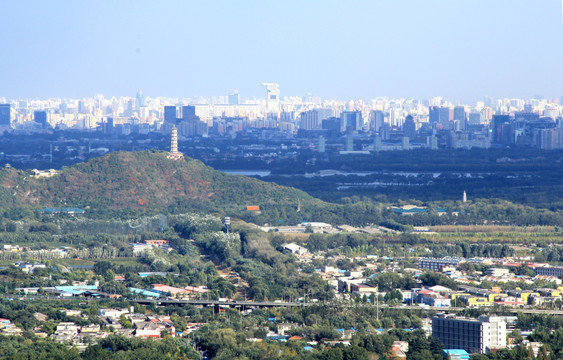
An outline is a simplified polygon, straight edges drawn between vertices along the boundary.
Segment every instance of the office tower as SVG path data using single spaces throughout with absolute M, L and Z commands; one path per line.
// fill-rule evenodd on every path
M 310 111 L 302 112 L 300 115 L 300 128 L 304 130 L 314 130 L 319 129 L 320 125 L 319 119 L 318 116 L 318 112 L 315 110 L 308 110 Z
M 440 315 L 432 318 L 432 336 L 440 340 L 443 344 L 445 349 L 462 349 L 472 353 L 486 353 L 492 350 L 506 347 L 506 323 L 503 318 L 491 316 L 481 316 L 477 319 L 455 317 L 448 315 Z
M 228 94 L 228 104 L 231 105 L 239 105 L 240 101 L 240 98 L 238 90 L 235 90 Z
M 177 122 L 177 107 L 175 106 L 165 106 L 164 109 L 164 121 L 165 123 L 176 124 Z
M 404 136 L 408 138 L 409 140 L 413 140 L 415 138 L 416 134 L 416 125 L 415 125 L 413 117 L 410 115 L 408 115 L 405 120 L 403 124 L 403 130 Z
M 278 113 L 280 110 L 280 101 L 279 96 L 280 94 L 279 85 L 274 83 L 262 83 L 262 85 L 266 87 L 267 91 L 267 112 L 270 113 Z
M 326 149 L 326 141 L 324 137 L 323 136 L 319 136 L 318 143 L 318 152 L 320 153 L 324 153 Z
M 484 105 L 487 107 L 492 107 L 494 104 L 494 99 L 491 97 L 485 96 L 484 99 Z
M 10 104 L 0 104 L 0 126 L 10 126 L 11 122 L 11 108 Z
M 195 120 L 196 113 L 195 112 L 195 106 L 182 106 L 182 121 L 186 121 Z
M 492 137 L 491 141 L 494 143 L 502 143 L 503 135 L 503 129 L 504 127 L 505 132 L 507 127 L 503 125 L 508 125 L 510 122 L 510 116 L 508 115 L 493 115 L 491 124 L 492 132 Z
M 351 111 L 349 112 L 345 112 L 341 113 L 340 122 L 340 132 L 352 132 L 360 130 L 363 121 L 362 118 L 361 111 Z
M 452 109 L 448 107 L 441 107 L 439 110 L 439 122 L 443 127 L 445 129 L 450 129 L 451 127 L 451 120 L 453 120 L 453 109 Z
M 430 124 L 439 123 L 440 119 L 440 111 L 438 106 L 433 106 L 429 107 L 429 122 Z
M 34 121 L 42 126 L 42 128 L 47 128 L 48 124 L 47 123 L 47 115 L 46 111 L 35 111 L 34 114 Z
M 142 90 L 138 90 L 137 94 L 136 95 L 136 110 L 140 110 L 140 108 L 145 106 L 145 99 Z
M 404 111 L 400 108 L 391 108 L 389 111 L 389 124 L 393 127 L 401 127 L 404 121 L 403 112 Z
M 453 112 L 453 119 L 459 121 L 459 126 L 460 130 L 465 130 L 467 127 L 467 118 L 466 111 L 464 106 L 455 106 Z
M 370 113 L 370 128 L 375 131 L 378 132 L 381 126 L 383 126 L 384 122 L 384 115 L 383 111 L 379 110 L 372 110 Z
M 469 125 L 479 125 L 481 122 L 481 113 L 477 112 L 471 112 L 469 115 Z

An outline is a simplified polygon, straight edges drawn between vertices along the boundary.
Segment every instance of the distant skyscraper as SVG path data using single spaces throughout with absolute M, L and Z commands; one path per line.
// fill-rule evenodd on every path
M 83 114 L 87 113 L 85 102 L 84 100 L 80 100 L 78 103 L 78 113 Z
M 240 98 L 238 90 L 235 90 L 228 94 L 228 101 L 229 105 L 239 105 L 240 101 Z
M 177 122 L 177 107 L 175 106 L 165 106 L 164 109 L 164 121 L 165 123 L 176 124 Z
M 267 91 L 267 109 L 268 113 L 278 113 L 280 110 L 280 101 L 279 96 L 280 94 L 279 85 L 274 83 L 262 83 L 262 85 L 266 87 Z
M 502 137 L 503 139 L 502 133 L 503 125 L 506 125 L 510 123 L 510 116 L 508 115 L 493 115 L 492 122 L 491 121 L 492 133 L 492 137 L 491 141 L 494 143 L 502 143 Z
M 137 94 L 136 95 L 136 109 L 139 110 L 140 110 L 140 108 L 145 106 L 145 99 L 142 90 L 138 90 Z
M 437 106 L 433 106 L 429 107 L 429 120 L 430 124 L 439 123 L 440 117 L 440 113 L 439 109 L 441 109 Z
M 195 106 L 182 106 L 182 121 L 198 120 L 200 119 L 195 119 L 196 115 L 195 110 Z
M 41 124 L 42 128 L 46 128 L 48 124 L 47 123 L 47 115 L 46 111 L 35 111 L 34 114 L 34 122 Z
M 362 118 L 361 111 L 352 111 L 346 112 L 341 113 L 340 124 L 340 132 L 352 132 L 357 131 L 361 129 L 362 122 Z
M 453 109 L 452 109 L 448 107 L 441 107 L 439 110 L 439 122 L 443 127 L 445 129 L 450 129 L 451 125 L 450 121 L 453 120 Z
M 10 126 L 11 122 L 11 108 L 10 104 L 0 104 L 0 126 Z
M 302 112 L 300 115 L 300 128 L 304 130 L 315 130 L 320 128 L 321 126 L 318 116 L 318 112 L 315 110 L 308 110 L 310 111 Z
M 454 109 L 453 119 L 459 121 L 459 126 L 460 130 L 465 130 L 467 127 L 467 117 L 466 113 L 465 108 L 464 106 L 456 106 Z
M 469 125 L 479 125 L 481 122 L 481 113 L 477 112 L 471 112 L 469 115 Z
M 377 132 L 379 132 L 380 127 L 383 126 L 384 122 L 384 115 L 383 111 L 379 110 L 372 110 L 370 113 L 370 125 L 371 129 Z
M 416 125 L 415 125 L 413 117 L 410 115 L 408 115 L 405 120 L 403 124 L 403 128 L 404 136 L 408 138 L 409 140 L 413 140 L 415 138 L 416 134 Z

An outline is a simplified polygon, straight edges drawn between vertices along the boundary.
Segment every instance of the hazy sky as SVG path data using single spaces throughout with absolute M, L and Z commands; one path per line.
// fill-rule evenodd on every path
M 99 93 L 109 96 L 134 95 L 139 88 L 148 96 L 167 96 L 180 97 L 224 95 L 231 89 L 239 89 L 242 98 L 265 97 L 261 82 L 279 82 L 282 96 L 313 94 L 324 98 L 353 99 L 369 99 L 379 96 L 425 98 L 440 96 L 454 100 L 471 102 L 486 95 L 497 97 L 531 97 L 537 94 L 553 97 L 563 96 L 563 28 L 561 0 L 367 0 L 363 1 L 297 0 L 270 1 L 262 0 L 188 1 L 98 0 L 94 1 L 18 0 L 3 2 L 0 26 L 0 97 L 16 98 L 89 97 Z

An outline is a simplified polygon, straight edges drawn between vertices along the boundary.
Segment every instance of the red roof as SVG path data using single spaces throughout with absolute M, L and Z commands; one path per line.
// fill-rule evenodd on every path
M 247 211 L 260 211 L 260 207 L 258 206 L 247 206 Z
M 514 267 L 518 267 L 522 265 L 521 263 L 509 262 L 502 264 L 505 266 Z
M 435 294 L 435 292 L 430 290 L 424 289 L 421 290 L 417 292 L 420 294 Z

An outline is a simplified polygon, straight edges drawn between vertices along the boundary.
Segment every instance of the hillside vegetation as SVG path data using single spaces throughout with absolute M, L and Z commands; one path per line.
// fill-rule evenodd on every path
M 48 178 L 34 178 L 28 172 L 11 169 L 1 169 L 0 174 L 0 207 L 6 209 L 26 205 L 37 207 L 76 207 L 89 209 L 93 212 L 106 211 L 159 212 L 168 212 L 176 210 L 227 210 L 237 212 L 243 211 L 247 205 L 260 205 L 264 207 L 277 207 L 281 211 L 288 207 L 296 208 L 299 198 L 304 207 L 317 205 L 323 203 L 301 191 L 241 176 L 228 175 L 214 170 L 204 165 L 199 161 L 188 158 L 177 161 L 167 159 L 165 152 L 117 152 L 69 167 L 62 168 L 59 175 Z

